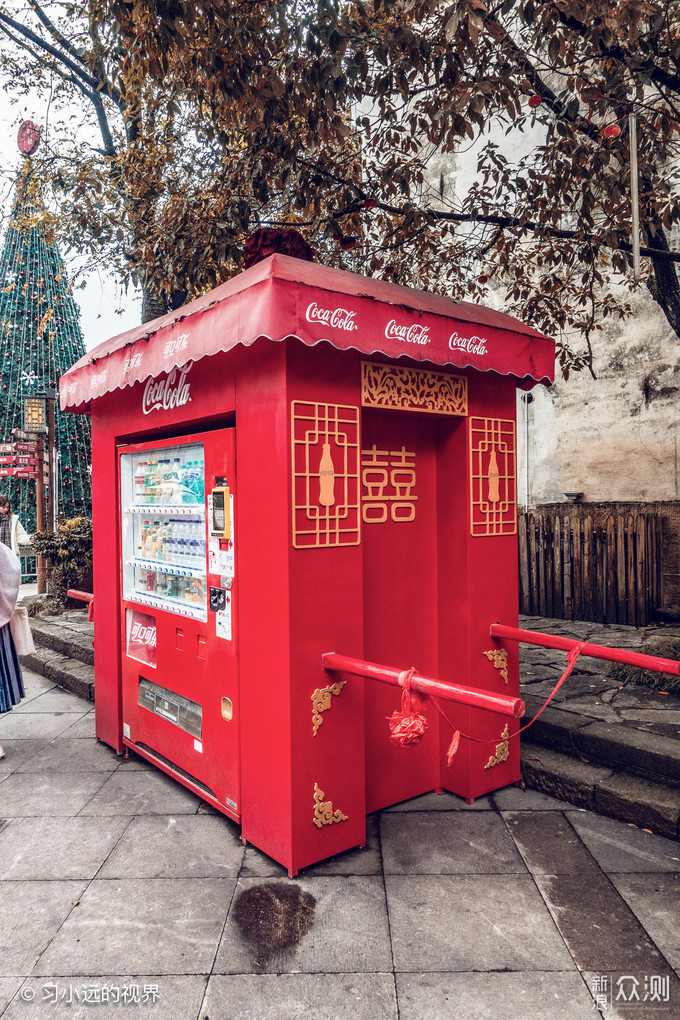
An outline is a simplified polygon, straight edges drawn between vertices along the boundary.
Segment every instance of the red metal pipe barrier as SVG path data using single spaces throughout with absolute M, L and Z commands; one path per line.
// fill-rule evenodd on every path
M 569 651 L 579 646 L 581 655 L 613 661 L 674 675 L 680 675 L 680 662 L 620 649 L 580 642 L 576 640 L 538 632 L 528 631 L 495 623 L 490 626 L 490 634 L 493 638 L 511 640 L 546 647 Z
M 425 695 L 430 695 L 478 708 L 486 709 L 515 718 L 521 718 L 525 712 L 525 704 L 522 699 L 507 695 L 490 693 L 452 683 L 446 683 L 414 673 L 410 680 L 411 688 Z M 322 664 L 324 669 L 365 677 L 395 686 L 400 686 L 399 678 L 403 671 L 389 666 L 380 665 L 332 652 L 322 654 Z
M 92 621 L 94 616 L 94 594 L 74 589 L 67 589 L 67 595 L 72 598 L 83 601 L 89 604 L 88 607 L 88 621 Z

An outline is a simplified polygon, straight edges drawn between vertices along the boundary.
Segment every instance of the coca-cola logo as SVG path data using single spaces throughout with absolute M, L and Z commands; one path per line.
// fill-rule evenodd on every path
M 429 331 L 430 326 L 424 326 L 419 324 L 401 325 L 393 319 L 388 322 L 385 331 L 385 338 L 390 339 L 399 340 L 408 343 L 423 345 L 430 342 Z
M 358 325 L 354 320 L 357 313 L 344 308 L 322 308 L 315 301 L 308 305 L 306 312 L 306 320 L 313 323 L 320 322 L 327 326 L 350 332 L 358 330 Z
M 487 353 L 487 349 L 484 338 L 476 335 L 468 338 L 462 337 L 456 332 L 451 334 L 448 343 L 449 349 L 454 350 L 460 350 L 470 354 L 483 355 Z
M 132 624 L 131 633 L 131 641 L 155 648 L 156 646 L 156 630 L 155 626 L 146 626 L 138 622 Z
M 144 415 L 157 410 L 170 410 L 184 405 L 191 401 L 190 388 L 187 376 L 194 362 L 189 360 L 181 369 L 175 368 L 169 372 L 165 378 L 148 380 L 143 393 L 142 408 Z

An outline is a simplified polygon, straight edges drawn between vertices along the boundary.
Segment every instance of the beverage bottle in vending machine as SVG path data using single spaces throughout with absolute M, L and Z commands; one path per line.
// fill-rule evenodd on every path
M 139 461 L 134 476 L 134 501 L 137 505 L 145 503 L 146 475 L 147 465 L 145 461 Z
M 145 501 L 148 505 L 152 505 L 156 502 L 155 495 L 155 485 L 157 464 L 154 460 L 147 463 L 145 490 Z

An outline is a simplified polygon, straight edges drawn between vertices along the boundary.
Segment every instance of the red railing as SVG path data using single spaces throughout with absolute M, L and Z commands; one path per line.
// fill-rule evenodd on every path
M 568 651 L 579 648 L 579 654 L 640 667 L 654 671 L 680 675 L 680 662 L 621 649 L 611 648 L 554 635 L 524 630 L 495 623 L 490 626 L 490 634 L 493 638 L 509 640 Z
M 492 711 L 515 718 L 521 718 L 525 711 L 525 705 L 522 699 L 508 695 L 486 692 L 452 683 L 445 683 L 435 679 L 426 677 L 414 672 L 410 679 L 410 686 L 421 694 L 439 697 L 455 702 Z M 322 664 L 324 669 L 364 677 L 395 686 L 400 686 L 400 677 L 405 672 L 396 668 L 377 664 L 332 652 L 322 654 Z

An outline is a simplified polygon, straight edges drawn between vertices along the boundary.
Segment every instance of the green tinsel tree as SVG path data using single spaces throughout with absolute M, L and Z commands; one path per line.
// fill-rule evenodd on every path
M 24 155 L 17 179 L 16 193 L 0 259 L 0 443 L 12 443 L 12 429 L 23 428 L 23 400 L 25 396 L 38 395 L 58 385 L 59 377 L 85 353 L 78 308 L 72 296 L 65 267 L 53 237 L 53 219 L 42 201 L 40 176 L 30 155 Z M 58 454 L 57 516 L 72 517 L 91 513 L 90 456 L 90 420 L 81 415 L 61 414 L 56 400 L 55 431 Z M 8 495 L 13 509 L 29 533 L 36 529 L 36 481 L 0 476 L 0 494 Z

